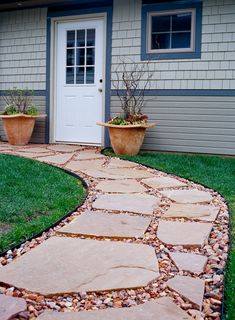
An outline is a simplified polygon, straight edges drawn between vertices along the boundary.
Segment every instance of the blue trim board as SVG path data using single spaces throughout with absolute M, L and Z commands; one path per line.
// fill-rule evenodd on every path
M 191 0 L 189 1 L 180 1 L 163 3 L 151 4 L 143 4 L 142 7 L 141 32 L 141 60 L 149 60 L 184 59 L 201 59 L 201 45 L 202 23 L 202 1 L 196 0 Z M 163 11 L 167 11 L 181 9 L 191 9 L 196 8 L 196 14 L 195 37 L 195 51 L 191 52 L 153 53 L 147 53 L 147 34 L 148 14 L 152 12 Z
M 49 143 L 49 125 L 50 125 L 49 121 L 50 115 L 49 116 L 50 110 L 50 70 L 51 42 L 51 18 L 62 17 L 67 17 L 71 16 L 80 15 L 100 13 L 106 13 L 107 18 L 106 43 L 106 59 L 105 82 L 105 120 L 108 120 L 110 116 L 111 84 L 111 62 L 112 56 L 111 58 L 112 42 L 112 22 L 113 10 L 112 6 L 106 7 L 100 6 L 102 7 L 92 8 L 92 5 L 91 8 L 86 8 L 73 10 L 59 11 L 52 11 L 48 12 L 47 23 L 47 45 L 46 82 L 46 95 L 47 99 L 46 104 L 46 108 L 48 116 L 47 118 L 46 135 L 46 142 Z M 109 139 L 107 129 L 105 132 L 105 146 L 109 145 Z
M 34 94 L 35 97 L 44 96 L 46 96 L 46 90 L 33 90 Z M 0 90 L 0 96 L 4 96 L 7 90 Z
M 229 89 L 223 89 L 221 90 L 215 89 L 168 89 L 149 89 L 151 90 L 146 90 L 145 95 L 146 96 L 208 96 L 229 97 L 234 97 L 235 95 L 235 90 Z M 117 96 L 117 93 L 115 89 L 112 89 L 111 94 L 113 96 Z M 121 91 L 120 94 L 125 94 L 125 91 Z M 136 94 L 138 94 L 138 90 L 137 89 Z

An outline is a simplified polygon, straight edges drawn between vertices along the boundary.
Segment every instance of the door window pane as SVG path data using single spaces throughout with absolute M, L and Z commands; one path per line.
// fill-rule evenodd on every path
M 85 30 L 77 30 L 77 47 L 85 47 Z
M 88 65 L 94 65 L 95 63 L 95 48 L 87 48 L 86 63 Z
M 88 29 L 87 32 L 87 46 L 95 46 L 95 29 Z
M 86 84 L 94 84 L 95 80 L 95 45 L 96 29 L 81 29 L 79 30 L 67 31 L 67 38 L 66 61 L 66 84 L 77 84 L 81 85 Z
M 66 69 L 66 84 L 74 84 L 74 68 L 68 67 Z
M 94 82 L 94 67 L 87 67 L 86 70 L 86 83 L 89 84 L 93 84 Z
M 67 31 L 67 47 L 75 47 L 75 32 L 74 30 L 72 31 Z
M 85 50 L 84 48 L 81 48 L 77 49 L 77 59 L 76 64 L 81 66 L 82 64 L 82 66 L 85 65 Z
M 85 78 L 85 68 L 83 67 L 77 67 L 76 70 L 76 84 L 84 84 Z
M 67 49 L 67 66 L 73 66 L 75 64 L 75 60 L 74 49 Z

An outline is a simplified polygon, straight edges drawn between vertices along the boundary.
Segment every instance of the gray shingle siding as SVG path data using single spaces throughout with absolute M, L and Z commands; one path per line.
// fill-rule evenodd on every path
M 27 87 L 36 90 L 46 90 L 46 25 L 47 9 L 31 9 L 29 10 L 22 10 L 11 12 L 0 13 L 0 90 L 4 90 L 14 87 L 23 88 Z

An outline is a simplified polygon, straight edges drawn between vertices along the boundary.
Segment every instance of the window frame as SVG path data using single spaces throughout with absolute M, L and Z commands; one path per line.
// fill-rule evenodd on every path
M 141 38 L 141 60 L 160 60 L 183 59 L 201 59 L 201 44 L 202 22 L 202 2 L 198 0 L 192 0 L 190 1 L 185 1 L 173 2 L 154 4 L 142 4 L 142 15 Z M 156 16 L 169 15 L 181 13 L 186 13 L 188 12 L 192 13 L 191 26 L 191 39 L 190 37 L 191 47 L 189 48 L 182 48 L 160 49 L 151 49 L 152 27 L 151 23 L 152 21 L 151 17 Z

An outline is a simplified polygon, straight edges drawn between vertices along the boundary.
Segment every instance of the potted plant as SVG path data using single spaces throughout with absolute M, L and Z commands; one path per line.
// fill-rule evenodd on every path
M 13 145 L 26 145 L 29 141 L 31 137 L 34 127 L 36 118 L 43 118 L 47 116 L 44 114 L 39 114 L 38 110 L 36 106 L 32 100 L 33 95 L 33 91 L 27 89 L 25 90 L 14 88 L 5 92 L 4 98 L 6 105 L 5 109 L 0 115 L 3 121 L 3 127 L 9 143 Z
M 115 72 L 116 77 L 112 80 L 113 86 L 116 90 L 121 104 L 122 113 L 119 115 L 112 118 L 107 123 L 100 122 L 96 124 L 103 126 L 108 127 L 111 144 L 116 155 L 134 155 L 138 154 L 144 139 L 146 129 L 156 125 L 148 122 L 148 116 L 143 114 L 142 110 L 144 106 L 145 98 L 145 92 L 150 86 L 150 82 L 152 75 L 149 70 L 149 64 L 148 62 L 140 64 L 133 62 L 135 61 L 124 59 L 120 59 L 121 62 L 118 66 Z

